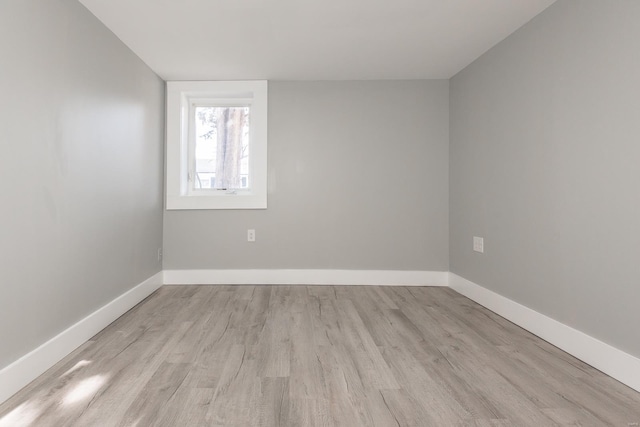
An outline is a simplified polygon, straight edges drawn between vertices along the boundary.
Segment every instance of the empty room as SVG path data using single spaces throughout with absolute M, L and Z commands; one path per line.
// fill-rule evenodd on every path
M 392 1 L 179 0 L 0 0 L 0 275 L 0 427 L 119 426 L 340 427 L 477 426 L 640 426 L 640 0 L 400 0 Z

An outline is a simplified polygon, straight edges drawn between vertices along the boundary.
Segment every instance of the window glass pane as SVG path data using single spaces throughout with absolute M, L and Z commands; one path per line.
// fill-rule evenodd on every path
M 250 189 L 249 164 L 249 130 L 250 108 L 246 106 L 218 107 L 205 106 L 195 106 L 195 164 L 194 189 Z

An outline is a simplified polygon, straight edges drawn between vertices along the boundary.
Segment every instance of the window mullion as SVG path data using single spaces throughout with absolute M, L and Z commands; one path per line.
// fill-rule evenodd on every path
M 195 104 L 190 101 L 188 111 L 188 145 L 187 149 L 188 161 L 188 188 L 189 194 L 193 194 L 196 189 L 196 155 L 195 151 L 196 145 L 195 124 L 196 126 L 195 108 Z

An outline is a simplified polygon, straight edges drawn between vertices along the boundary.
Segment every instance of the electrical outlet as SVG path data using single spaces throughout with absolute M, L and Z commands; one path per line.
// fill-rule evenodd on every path
M 247 232 L 247 241 L 250 242 L 255 242 L 256 237 L 254 229 L 248 229 Z
M 473 250 L 477 252 L 482 253 L 484 252 L 484 240 L 482 237 L 478 237 L 474 236 L 473 239 Z
M 157 260 L 158 262 L 162 262 L 163 258 L 163 250 L 161 247 L 157 249 Z

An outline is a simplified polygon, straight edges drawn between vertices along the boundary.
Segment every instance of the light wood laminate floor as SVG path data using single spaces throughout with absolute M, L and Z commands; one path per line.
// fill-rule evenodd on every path
M 165 286 L 105 329 L 0 407 L 0 426 L 293 426 L 550 426 L 554 425 L 627 426 L 640 424 L 640 393 L 636 392 L 449 289 L 441 288 L 307 286 Z

